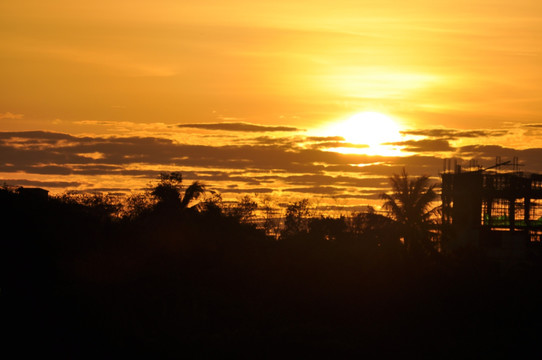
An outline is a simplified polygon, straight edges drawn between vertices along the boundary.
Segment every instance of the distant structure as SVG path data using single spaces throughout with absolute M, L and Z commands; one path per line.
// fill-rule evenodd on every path
M 498 156 L 495 165 L 488 168 L 482 168 L 475 161 L 471 161 L 465 170 L 454 161 L 453 167 L 450 160 L 444 160 L 444 170 L 442 174 L 442 250 L 452 250 L 466 246 L 484 247 L 488 255 L 499 258 L 519 258 L 524 257 L 528 249 L 542 241 L 542 174 L 526 173 L 519 170 L 520 165 L 516 156 L 510 161 L 502 162 Z
M 41 188 L 36 188 L 21 187 L 17 188 L 17 193 L 21 196 L 29 199 L 40 200 L 47 200 L 49 191 Z

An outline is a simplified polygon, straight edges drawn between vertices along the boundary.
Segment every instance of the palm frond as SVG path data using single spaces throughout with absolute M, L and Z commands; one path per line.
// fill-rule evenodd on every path
M 183 198 L 181 202 L 181 208 L 187 208 L 190 202 L 191 202 L 198 199 L 201 195 L 205 193 L 205 186 L 201 183 L 197 181 L 195 181 L 187 188 L 184 194 Z

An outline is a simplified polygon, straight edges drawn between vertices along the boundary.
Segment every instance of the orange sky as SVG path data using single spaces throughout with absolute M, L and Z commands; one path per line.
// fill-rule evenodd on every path
M 216 130 L 176 127 L 181 124 L 222 123 L 249 123 L 259 126 L 290 126 L 300 131 L 280 132 L 261 127 L 258 134 L 277 139 L 273 146 L 294 136 L 312 136 L 313 130 L 364 111 L 375 111 L 394 117 L 403 128 L 419 132 L 403 139 L 413 155 L 424 145 L 423 154 L 439 161 L 443 157 L 479 157 L 489 161 L 498 151 L 459 152 L 460 147 L 479 145 L 503 146 L 521 150 L 541 148 L 538 124 L 542 124 L 542 2 L 531 0 L 503 1 L 344 1 L 207 1 L 203 2 L 161 1 L 94 1 L 90 2 L 10 0 L 0 2 L 0 131 L 47 131 L 69 135 L 172 138 L 176 144 L 252 146 L 258 132 L 235 129 Z M 38 162 L 19 167 L 23 154 L 5 155 L 2 179 L 35 179 L 37 174 L 28 169 L 52 165 Z M 137 163 L 141 167 L 166 167 L 164 163 Z M 186 164 L 170 160 L 166 166 L 188 168 Z M 436 134 L 435 129 L 455 132 L 453 137 Z M 526 163 L 534 170 L 542 167 L 538 162 Z M 12 150 L 15 137 L 5 136 Z M 202 161 L 201 165 L 209 171 L 215 167 Z M 431 167 L 431 175 L 436 176 L 438 169 Z M 408 166 L 406 159 L 396 166 Z M 18 149 L 30 145 L 23 141 Z M 105 169 L 99 176 L 108 178 Z M 55 174 L 57 183 L 63 174 Z M 330 133 L 321 136 L 344 136 Z M 523 154 L 526 159 L 537 157 Z

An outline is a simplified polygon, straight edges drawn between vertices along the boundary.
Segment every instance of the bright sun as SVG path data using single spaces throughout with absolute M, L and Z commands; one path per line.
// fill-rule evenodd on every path
M 391 143 L 401 141 L 402 137 L 400 132 L 402 128 L 398 123 L 389 116 L 378 112 L 367 111 L 356 114 L 343 121 L 334 123 L 324 130 L 327 136 L 340 136 L 344 138 L 346 143 L 358 145 L 358 148 L 352 147 L 340 148 L 340 152 L 347 153 L 361 153 L 373 155 L 398 155 L 400 151 L 397 146 L 383 145 L 385 143 Z

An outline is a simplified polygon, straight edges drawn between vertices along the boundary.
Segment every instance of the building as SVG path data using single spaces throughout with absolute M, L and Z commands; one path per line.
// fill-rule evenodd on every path
M 518 158 L 502 163 L 498 157 L 496 165 L 485 169 L 471 164 L 466 172 L 456 164 L 452 170 L 448 164 L 442 174 L 442 249 L 452 251 L 461 247 L 472 246 L 485 249 L 489 255 L 502 258 L 522 258 L 532 246 L 540 244 L 542 237 L 542 174 L 527 173 L 519 170 Z
M 41 188 L 30 188 L 20 187 L 18 188 L 17 189 L 17 193 L 22 197 L 27 198 L 25 199 L 42 200 L 47 200 L 49 191 Z

